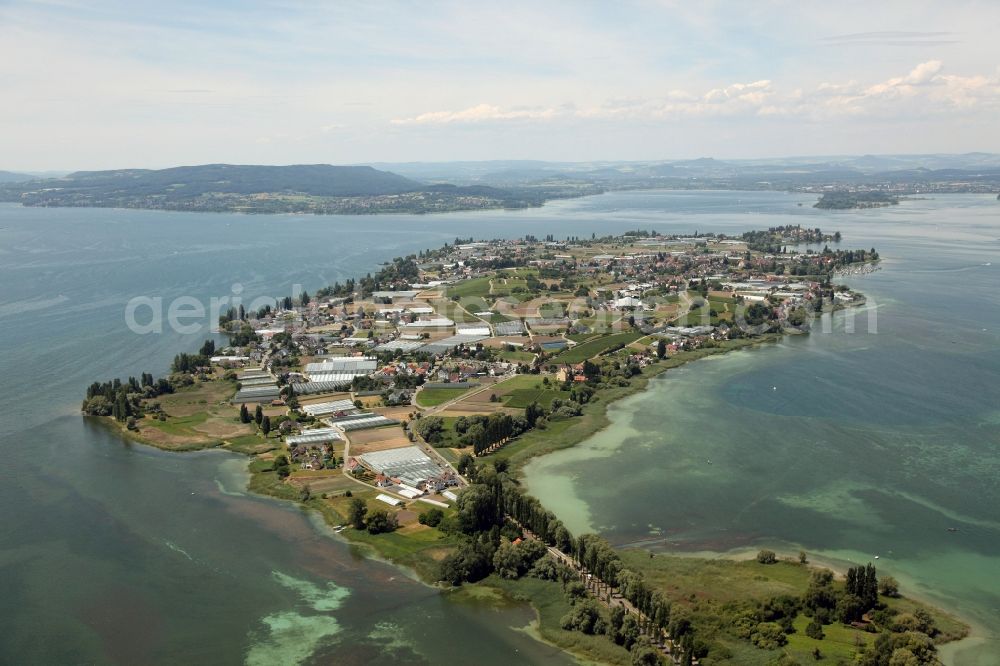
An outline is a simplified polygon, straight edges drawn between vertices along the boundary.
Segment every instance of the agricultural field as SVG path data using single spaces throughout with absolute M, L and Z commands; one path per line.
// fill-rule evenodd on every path
M 384 427 L 353 431 L 347 434 L 350 441 L 350 452 L 352 456 L 390 449 L 408 446 L 412 444 L 400 426 L 388 426 Z
M 568 400 L 571 392 L 543 387 L 541 388 L 531 388 L 517 389 L 506 395 L 503 399 L 504 404 L 508 407 L 523 409 L 533 402 L 537 402 L 541 406 L 547 409 L 550 408 L 552 401 L 557 398 Z
M 464 302 L 473 299 L 485 299 L 490 293 L 490 277 L 479 277 L 466 280 L 447 286 L 447 296 L 450 298 L 458 297 Z
M 627 345 L 644 336 L 641 332 L 629 331 L 599 337 L 580 344 L 559 354 L 550 360 L 554 363 L 580 363 L 601 353 L 619 344 Z
M 452 320 L 459 324 L 466 323 L 477 324 L 486 321 L 472 314 L 472 311 L 481 311 L 486 307 L 486 303 L 481 303 L 473 299 L 464 299 L 459 303 L 449 300 L 441 300 L 435 301 L 431 304 L 438 315 Z
M 516 363 L 531 363 L 535 356 L 533 353 L 524 351 L 512 351 L 502 350 L 497 353 L 498 357 L 505 361 Z
M 435 407 L 457 398 L 473 389 L 463 387 L 461 388 L 421 388 L 416 394 L 416 404 L 423 408 Z

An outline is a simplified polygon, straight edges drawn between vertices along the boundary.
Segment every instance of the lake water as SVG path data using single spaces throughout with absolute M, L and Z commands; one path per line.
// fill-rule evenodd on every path
M 810 336 L 789 337 L 779 344 L 693 363 L 654 380 L 648 391 L 619 403 L 611 411 L 612 425 L 580 446 L 537 460 L 527 468 L 527 487 L 577 532 L 597 530 L 617 544 L 634 544 L 667 552 L 722 552 L 768 546 L 793 554 L 800 548 L 836 564 L 876 562 L 880 571 L 895 576 L 907 589 L 957 611 L 977 624 L 978 638 L 946 650 L 954 664 L 1000 664 L 1000 341 L 1000 206 L 994 197 L 954 196 L 907 202 L 895 209 L 821 214 L 811 226 L 842 230 L 846 247 L 876 247 L 884 259 L 882 271 L 846 281 L 869 296 L 868 309 L 829 316 Z
M 847 561 L 880 552 L 882 567 L 904 581 L 921 580 L 921 591 L 952 603 L 985 625 L 997 625 L 1000 536 L 997 526 L 998 408 L 998 206 L 990 197 L 962 196 L 910 202 L 890 210 L 831 213 L 811 209 L 812 198 L 778 193 L 633 192 L 560 202 L 528 211 L 377 217 L 254 216 L 0 206 L 0 472 L 0 663 L 365 663 L 381 657 L 403 664 L 451 662 L 564 664 L 570 660 L 524 633 L 531 610 L 454 603 L 388 565 L 366 560 L 293 506 L 243 494 L 245 458 L 218 452 L 170 454 L 131 444 L 77 415 L 81 393 L 92 380 L 166 370 L 174 353 L 198 349 L 206 333 L 136 335 L 125 325 L 124 306 L 133 297 L 211 299 L 240 291 L 245 303 L 260 295 L 283 296 L 299 283 L 307 290 L 374 270 L 382 260 L 466 236 L 591 235 L 645 227 L 667 231 L 736 231 L 792 223 L 842 230 L 848 246 L 877 247 L 886 259 L 884 271 L 852 282 L 878 305 L 878 334 L 844 334 L 838 317 L 831 334 L 789 340 L 778 347 L 716 359 L 673 371 L 647 393 L 615 407 L 613 426 L 577 450 L 547 458 L 531 468 L 531 489 L 576 528 L 598 527 L 617 542 L 688 551 L 785 542 Z M 997 663 L 964 654 L 957 663 Z

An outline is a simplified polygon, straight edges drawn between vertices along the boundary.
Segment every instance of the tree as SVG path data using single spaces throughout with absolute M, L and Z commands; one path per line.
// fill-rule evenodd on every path
M 879 591 L 883 596 L 895 598 L 899 596 L 899 589 L 897 581 L 892 576 L 884 576 L 879 582 Z
M 562 618 L 560 623 L 563 629 L 580 632 L 586 634 L 593 634 L 604 633 L 606 626 L 601 614 L 598 602 L 592 599 L 588 599 L 575 605 L 573 609 Z
M 837 596 L 833 588 L 833 573 L 828 570 L 819 570 L 812 573 L 809 585 L 802 601 L 807 613 L 823 624 L 829 624 L 831 620 L 830 616 L 837 603 Z
M 779 624 L 771 622 L 760 622 L 751 634 L 750 639 L 753 644 L 759 648 L 767 650 L 772 650 L 787 644 L 787 638 L 782 628 Z
M 456 465 L 456 470 L 463 476 L 468 477 L 474 473 L 476 468 L 474 459 L 469 453 L 463 453 L 459 458 Z
M 544 409 L 536 402 L 532 402 L 526 407 L 524 417 L 526 421 L 528 428 L 534 428 L 538 419 L 544 415 Z
M 258 426 L 260 425 L 263 419 L 263 411 L 261 405 L 257 404 L 255 409 L 254 418 L 255 421 Z
M 457 509 L 457 519 L 461 530 L 467 534 L 486 531 L 501 522 L 503 507 L 498 504 L 496 488 L 477 483 L 471 485 L 460 494 L 456 503 Z
M 271 430 L 271 422 L 269 416 L 264 416 L 260 425 L 261 431 L 266 438 Z
M 396 515 L 390 515 L 385 509 L 376 509 L 368 513 L 366 522 L 367 530 L 370 534 L 377 534 L 391 532 L 398 526 Z
M 765 549 L 758 552 L 756 558 L 758 563 L 765 564 L 773 564 L 777 562 L 777 558 L 775 552 L 770 550 Z
M 661 338 L 657 343 L 656 354 L 659 359 L 662 359 L 666 357 L 667 346 L 665 340 Z
M 273 465 L 273 469 L 280 478 L 285 478 L 290 475 L 288 457 L 281 453 L 274 460 Z
M 520 577 L 526 569 L 522 555 L 516 545 L 507 539 L 502 539 L 500 544 L 493 557 L 493 565 L 495 573 L 503 578 L 516 579 Z
M 83 405 L 83 410 L 85 414 L 93 416 L 107 416 L 112 414 L 113 406 L 111 402 L 103 395 L 97 395 L 86 400 Z
M 424 418 L 415 423 L 413 427 L 416 432 L 428 443 L 433 445 L 442 441 L 444 432 L 443 419 L 437 416 Z
M 240 409 L 240 419 L 241 423 L 246 424 L 250 423 L 251 419 L 249 412 L 245 403 L 242 403 Z
M 845 624 L 849 624 L 853 622 L 860 621 L 866 610 L 867 610 L 865 601 L 860 597 L 854 594 L 848 593 L 842 596 L 837 603 L 836 609 L 838 619 Z
M 436 527 L 440 524 L 444 517 L 444 513 L 441 509 L 434 507 L 419 514 L 418 521 L 420 524 L 427 525 L 431 527 Z
M 483 534 L 463 541 L 457 550 L 445 558 L 441 564 L 440 579 L 454 585 L 458 585 L 465 581 L 474 582 L 483 578 L 490 573 L 494 548 L 489 534 Z
M 360 530 L 365 528 L 365 519 L 367 512 L 367 506 L 363 499 L 355 498 L 350 503 L 348 509 L 348 521 L 354 528 Z
M 661 663 L 659 654 L 649 643 L 641 642 L 633 647 L 631 661 L 634 666 L 656 666 Z
M 875 607 L 878 602 L 878 584 L 875 567 L 869 562 L 866 566 L 852 567 L 848 570 L 846 578 L 846 590 L 848 594 L 858 597 L 865 610 Z
M 823 625 L 818 620 L 814 619 L 806 626 L 805 633 L 808 637 L 817 640 L 822 640 L 824 637 Z

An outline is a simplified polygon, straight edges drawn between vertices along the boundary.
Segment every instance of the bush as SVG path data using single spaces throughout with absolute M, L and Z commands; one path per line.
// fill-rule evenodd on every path
M 787 638 L 782 628 L 779 624 L 771 622 L 762 622 L 757 625 L 750 637 L 751 642 L 760 649 L 771 650 L 779 648 L 787 643 Z
M 561 619 L 561 625 L 563 629 L 580 632 L 589 635 L 605 633 L 607 625 L 601 615 L 599 603 L 591 598 L 577 605 Z
M 808 637 L 817 640 L 822 640 L 824 637 L 823 625 L 815 619 L 806 626 L 805 633 Z
M 861 620 L 863 615 L 867 609 L 864 601 L 856 595 L 847 593 L 842 596 L 837 603 L 836 610 L 837 616 L 840 621 L 846 624 Z
M 879 582 L 879 593 L 887 597 L 895 598 L 899 596 L 899 589 L 897 581 L 892 576 L 884 576 Z
M 371 534 L 376 534 L 392 532 L 399 526 L 395 515 L 390 515 L 385 509 L 375 509 L 368 513 L 366 521 L 367 531 Z
M 348 521 L 356 530 L 364 529 L 365 525 L 365 519 L 367 512 L 367 506 L 363 499 L 356 498 L 351 500 L 348 509 Z
M 658 651 L 650 645 L 648 640 L 644 636 L 640 641 L 635 644 L 631 652 L 631 663 L 635 666 L 657 666 L 662 663 L 660 659 L 660 655 Z
M 441 442 L 444 430 L 442 417 L 433 416 L 420 420 L 414 424 L 413 428 L 428 444 L 435 444 Z
M 432 527 L 436 527 L 440 524 L 444 517 L 444 514 L 442 510 L 438 508 L 432 508 L 419 514 L 418 519 L 418 523 Z
M 757 553 L 756 559 L 758 563 L 765 564 L 773 564 L 777 562 L 777 558 L 775 552 L 770 550 L 762 550 Z

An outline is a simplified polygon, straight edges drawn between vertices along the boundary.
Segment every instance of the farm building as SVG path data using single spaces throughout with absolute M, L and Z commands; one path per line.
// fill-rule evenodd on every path
M 339 381 L 317 381 L 303 382 L 292 384 L 291 387 L 296 395 L 311 395 L 336 392 L 342 389 L 352 381 L 353 377 Z
M 286 437 L 286 444 L 290 447 L 301 445 L 322 444 L 342 440 L 343 438 L 339 431 L 334 428 L 318 428 L 320 429 L 306 430 L 299 435 Z
M 414 291 L 399 290 L 397 291 L 376 291 L 372 293 L 372 298 L 378 301 L 385 301 L 394 302 L 398 300 L 406 301 L 410 301 L 414 299 L 418 292 Z
M 377 360 L 369 357 L 336 357 L 324 359 L 320 362 L 307 364 L 305 370 L 311 381 L 341 383 L 350 382 L 354 377 L 367 375 L 377 370 Z
M 376 346 L 374 351 L 381 352 L 393 352 L 398 351 L 404 353 L 412 352 L 420 348 L 424 344 L 419 341 L 395 340 Z
M 304 405 L 301 407 L 301 411 L 311 416 L 317 417 L 335 414 L 339 412 L 353 412 L 357 409 L 351 400 L 337 400 L 333 401 Z
M 416 488 L 427 483 L 432 479 L 441 476 L 444 470 L 419 448 L 415 446 L 411 446 L 364 454 L 360 458 L 360 462 L 376 473 L 380 473 L 392 478 L 398 478 L 402 483 Z
M 425 319 L 417 320 L 403 325 L 404 328 L 445 328 L 454 326 L 455 322 L 450 319 L 439 317 L 440 318 Z
M 357 412 L 357 413 L 336 417 L 326 418 L 325 422 L 340 429 L 341 431 L 346 432 L 375 428 L 393 425 L 398 425 L 399 421 L 377 414 L 369 412 Z
M 385 494 L 380 493 L 376 497 L 377 500 L 387 504 L 394 507 L 400 506 L 404 504 L 402 500 L 390 496 Z
M 485 339 L 489 336 L 477 335 L 455 335 L 426 344 L 420 350 L 421 352 L 435 355 L 447 353 L 460 345 L 472 345 Z
M 306 365 L 305 372 L 310 375 L 328 373 L 350 373 L 363 374 L 374 371 L 377 366 L 377 361 L 375 358 L 360 356 L 362 357 L 333 357 L 327 358 L 320 362 L 314 363 L 310 363 Z
M 232 404 L 243 403 L 266 403 L 280 399 L 280 390 L 275 384 L 264 386 L 254 386 L 240 389 L 230 401 Z

